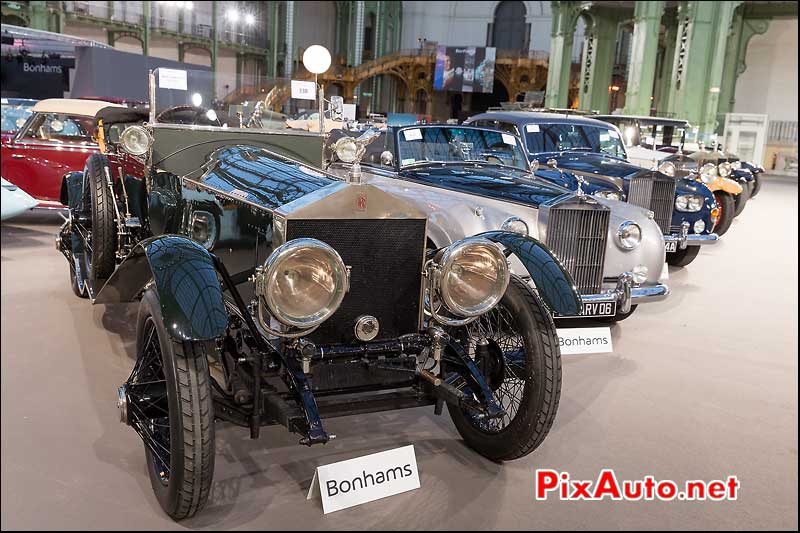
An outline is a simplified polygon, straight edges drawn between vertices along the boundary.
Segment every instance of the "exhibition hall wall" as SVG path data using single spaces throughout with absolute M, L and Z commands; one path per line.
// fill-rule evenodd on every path
M 768 114 L 771 120 L 798 120 L 798 25 L 796 19 L 782 20 L 778 19 L 770 21 L 767 33 L 753 36 L 748 45 L 746 59 L 747 69 L 737 78 L 735 112 Z

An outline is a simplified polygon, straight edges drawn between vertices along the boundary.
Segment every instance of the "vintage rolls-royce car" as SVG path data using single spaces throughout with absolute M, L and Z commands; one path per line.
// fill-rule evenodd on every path
M 595 115 L 594 118 L 613 124 L 621 131 L 626 147 L 628 160 L 643 167 L 650 168 L 665 161 L 671 161 L 676 164 L 681 158 L 674 158 L 673 154 L 690 155 L 699 150 L 690 149 L 686 142 L 687 134 L 691 129 L 690 123 L 686 120 L 658 117 L 623 115 Z M 734 154 L 725 151 L 721 161 L 718 153 L 715 159 L 718 163 L 726 161 L 732 164 L 732 170 L 744 169 L 752 174 L 741 173 L 741 177 L 750 185 L 749 196 L 754 197 L 760 189 L 760 174 L 764 172 L 764 167 L 752 161 L 744 161 Z M 734 178 L 739 178 L 738 173 L 734 173 Z
M 754 174 L 742 166 L 740 162 L 732 163 L 728 155 L 720 151 L 697 150 L 689 154 L 678 153 L 671 156 L 669 160 L 676 168 L 676 172 L 692 173 L 695 178 L 702 179 L 702 169 L 713 167 L 718 176 L 730 179 L 740 185 L 743 189 L 741 193 L 733 196 L 734 202 L 734 216 L 738 216 L 744 209 L 756 185 L 756 179 Z
M 107 102 L 71 99 L 46 99 L 34 104 L 31 114 L 13 137 L 3 137 L 0 153 L 4 178 L 22 188 L 39 201 L 41 207 L 63 207 L 59 201 L 64 177 L 68 172 L 81 170 L 88 156 L 99 151 L 95 137 L 94 116 L 101 108 L 114 105 Z
M 664 246 L 659 228 L 647 210 L 621 202 L 574 193 L 541 177 L 556 170 L 542 168 L 536 176 L 530 172 L 528 161 L 516 136 L 497 130 L 472 126 L 421 125 L 390 128 L 370 144 L 361 166 L 365 181 L 376 185 L 429 212 L 428 236 L 434 247 L 443 246 L 477 232 L 504 229 L 533 237 L 545 243 L 559 258 L 575 279 L 583 302 L 582 315 L 618 321 L 631 316 L 638 304 L 664 299 L 668 294 Z M 326 153 L 329 170 L 342 177 L 352 170 L 355 141 L 343 131 L 330 136 Z M 519 265 L 514 271 L 525 275 Z
M 696 258 L 702 245 L 714 244 L 718 237 L 713 231 L 718 215 L 713 195 L 707 187 L 689 179 L 676 179 L 660 170 L 643 169 L 626 161 L 626 152 L 618 129 L 614 126 L 591 118 L 544 112 L 503 111 L 483 113 L 472 117 L 466 123 L 495 127 L 519 135 L 531 161 L 569 172 L 548 175 L 556 182 L 577 191 L 578 187 L 590 194 L 623 200 L 652 211 L 664 237 L 668 264 L 676 266 L 686 266 Z
M 745 176 L 732 175 L 733 166 L 713 164 L 709 166 L 705 164 L 698 165 L 697 155 L 684 153 L 684 144 L 690 125 L 684 120 L 622 115 L 599 115 L 594 118 L 613 124 L 620 130 L 629 161 L 644 168 L 658 168 L 678 178 L 693 178 L 705 184 L 713 194 L 719 211 L 718 220 L 713 231 L 719 236 L 724 235 L 729 229 L 734 218 L 744 205 L 743 191 L 747 181 Z
M 324 418 L 428 405 L 439 415 L 445 405 L 463 440 L 480 454 L 497 461 L 523 457 L 541 444 L 553 423 L 560 395 L 561 366 L 558 340 L 549 309 L 564 315 L 578 314 L 581 305 L 572 278 L 546 246 L 531 237 L 497 228 L 433 248 L 426 239 L 429 213 L 375 185 L 361 182 L 357 171 L 340 180 L 320 170 L 323 136 L 306 133 L 266 133 L 262 130 L 157 123 L 158 107 L 151 102 L 152 112 L 145 126 L 120 113 L 121 133 L 112 115 L 103 113 L 104 153 L 90 155 L 83 170 L 67 176 L 69 217 L 55 239 L 83 293 L 97 303 L 139 300 L 135 365 L 118 392 L 119 417 L 143 439 L 149 477 L 160 506 L 174 519 L 188 518 L 202 509 L 208 498 L 214 471 L 215 419 L 246 427 L 255 439 L 264 425 L 283 424 L 305 445 L 323 444 L 334 438 L 325 428 Z M 150 77 L 152 100 L 172 102 L 190 92 L 157 84 L 157 73 Z M 142 161 L 143 175 L 112 172 L 123 152 Z M 508 255 L 520 259 L 539 289 L 536 293 L 508 268 Z

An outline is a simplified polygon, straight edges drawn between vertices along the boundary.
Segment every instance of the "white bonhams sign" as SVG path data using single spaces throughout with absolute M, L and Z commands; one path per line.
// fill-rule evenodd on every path
M 613 346 L 609 327 L 595 327 L 591 328 L 558 328 L 557 333 L 559 340 L 559 344 L 562 355 L 575 354 L 598 353 L 606 353 L 613 352 Z
M 318 492 L 321 496 L 325 514 L 421 487 L 413 445 L 403 447 L 318 467 L 314 475 L 307 499 L 314 497 Z

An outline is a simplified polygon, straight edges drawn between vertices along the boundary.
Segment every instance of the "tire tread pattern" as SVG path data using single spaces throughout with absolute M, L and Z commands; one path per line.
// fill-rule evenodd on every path
M 172 341 L 175 345 L 175 371 L 180 400 L 183 434 L 183 472 L 181 485 L 178 489 L 176 507 L 171 516 L 177 520 L 193 516 L 205 506 L 209 496 L 214 467 L 213 411 L 211 405 L 210 379 L 207 366 L 205 344 L 201 342 L 186 342 L 180 343 Z

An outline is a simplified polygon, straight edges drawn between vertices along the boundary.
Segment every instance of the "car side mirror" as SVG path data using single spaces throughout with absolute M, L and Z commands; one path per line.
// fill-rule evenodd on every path
M 546 163 L 549 168 L 557 169 L 557 160 L 553 158 L 549 159 L 548 159 Z
M 385 166 L 393 166 L 394 161 L 394 157 L 392 152 L 387 150 L 381 153 L 380 158 L 381 164 Z

